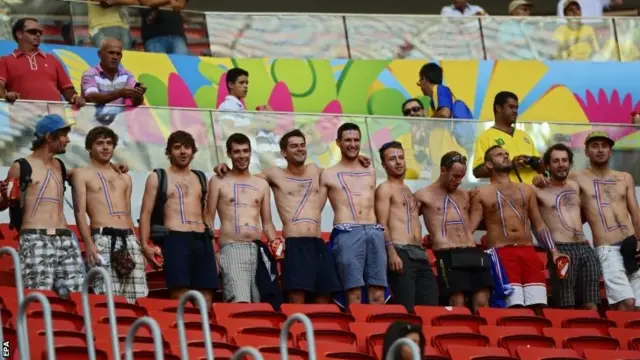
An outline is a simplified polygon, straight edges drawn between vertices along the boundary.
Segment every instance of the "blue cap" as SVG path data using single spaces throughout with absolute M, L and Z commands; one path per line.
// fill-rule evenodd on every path
M 36 124 L 34 136 L 41 137 L 59 130 L 65 128 L 75 125 L 75 122 L 67 123 L 60 115 L 54 114 L 49 114 L 41 118 Z

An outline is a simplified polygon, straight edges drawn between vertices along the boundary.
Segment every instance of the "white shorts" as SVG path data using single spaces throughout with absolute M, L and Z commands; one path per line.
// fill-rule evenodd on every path
M 640 305 L 640 270 L 629 276 L 627 274 L 623 264 L 623 259 L 619 246 L 598 246 L 596 250 L 601 266 L 607 297 L 609 304 L 615 304 L 628 299 L 636 299 L 636 307 Z

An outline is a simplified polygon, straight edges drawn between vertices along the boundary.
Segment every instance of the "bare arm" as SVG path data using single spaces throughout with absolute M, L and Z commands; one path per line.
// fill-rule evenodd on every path
M 170 0 L 170 7 L 174 10 L 182 10 L 185 8 L 186 4 L 186 0 Z
M 166 6 L 170 4 L 172 2 L 169 0 L 138 0 L 140 1 L 140 5 L 146 6 L 152 8 L 156 8 Z
M 87 218 L 87 205 L 86 198 L 87 194 L 86 185 L 86 179 L 78 171 L 72 182 L 72 193 L 74 212 L 76 223 L 82 239 L 85 244 L 93 246 L 94 245 L 91 237 L 91 232 Z
M 148 177 L 145 186 L 142 203 L 139 226 L 140 232 L 140 240 L 142 247 L 148 247 L 151 233 L 151 217 L 155 203 L 156 196 L 158 189 L 158 178 L 155 173 L 151 173 Z
M 325 178 L 326 172 L 325 170 L 321 169 L 319 169 L 320 172 L 319 177 L 320 181 L 319 188 L 319 204 L 321 204 L 321 212 L 322 210 L 326 204 L 327 199 L 328 195 L 328 184 Z
M 470 224 L 470 231 L 473 232 L 477 229 L 481 222 L 483 217 L 483 208 L 481 200 L 481 194 L 479 193 L 471 198 L 471 204 L 469 212 Z
M 119 90 L 109 92 L 105 93 L 97 92 L 92 92 L 84 95 L 87 102 L 98 104 L 107 104 L 120 98 L 123 97 Z
M 392 240 L 389 234 L 388 226 L 390 213 L 391 199 L 391 193 L 388 186 L 384 185 L 379 185 L 375 192 L 375 212 L 378 223 L 384 227 L 384 232 L 385 246 L 387 250 L 387 254 L 390 255 L 395 252 Z
M 633 226 L 635 231 L 636 237 L 640 239 L 640 208 L 638 204 L 636 193 L 634 180 L 632 176 L 628 173 L 624 173 L 626 189 L 626 195 L 627 207 L 630 214 Z
M 271 242 L 275 240 L 277 236 L 276 230 L 272 220 L 271 203 L 271 191 L 269 187 L 265 185 L 264 190 L 264 194 L 262 200 L 261 209 L 261 213 L 262 227 L 264 231 L 268 241 Z
M 127 186 L 126 190 L 125 197 L 127 201 L 127 210 L 130 215 L 129 220 L 130 218 L 130 225 L 132 229 L 136 227 L 133 221 L 131 208 L 132 188 L 132 180 L 130 175 L 126 174 L 125 175 L 125 179 Z
M 209 182 L 208 189 L 208 193 L 207 206 L 205 214 L 204 219 L 205 224 L 212 230 L 214 229 L 215 218 L 216 214 L 219 197 L 219 188 L 220 178 L 214 175 Z
M 19 181 L 20 177 L 20 168 L 18 163 L 13 163 L 8 172 L 7 176 L 7 180 L 14 179 Z M 0 211 L 2 211 L 6 210 L 9 206 L 9 200 L 5 193 L 4 193 L 0 202 Z
M 528 205 L 528 212 L 534 232 L 539 244 L 552 252 L 556 252 L 555 242 L 551 233 L 541 215 L 539 209 L 536 196 L 532 189 L 527 186 L 526 190 Z
M 111 4 L 114 5 L 120 5 L 127 6 L 136 5 L 140 5 L 140 1 L 138 0 L 111 0 Z

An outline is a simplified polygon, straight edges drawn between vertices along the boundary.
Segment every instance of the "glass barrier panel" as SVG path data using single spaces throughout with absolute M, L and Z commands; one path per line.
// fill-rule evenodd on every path
M 226 154 L 225 141 L 234 133 L 241 133 L 246 135 L 250 138 L 252 147 L 252 158 L 250 168 L 250 173 L 258 173 L 272 166 L 285 167 L 286 163 L 280 152 L 279 141 L 282 135 L 295 128 L 300 129 L 306 136 L 307 162 L 313 162 L 322 167 L 328 167 L 337 163 L 341 156 L 340 151 L 335 141 L 338 127 L 345 122 L 351 122 L 356 124 L 360 127 L 362 135 L 361 144 L 361 153 L 371 158 L 372 154 L 367 135 L 365 117 L 338 115 L 317 114 L 313 115 L 277 113 L 259 113 L 247 112 L 243 113 L 217 112 L 213 114 L 214 120 L 215 140 L 218 151 L 218 158 L 230 165 L 232 165 Z
M 613 19 L 573 19 L 540 17 L 526 17 L 522 18 L 508 17 L 482 17 L 481 21 L 483 38 L 485 43 L 487 59 L 492 60 L 525 60 L 529 59 L 542 60 L 571 60 L 594 61 L 618 61 L 619 57 L 613 24 Z
M 349 58 L 343 20 L 341 16 L 309 15 L 253 15 L 206 13 L 206 20 L 208 29 L 211 54 L 216 57 L 230 57 L 253 58 L 259 57 L 276 58 Z
M 636 61 L 640 60 L 640 19 L 630 17 L 628 18 L 615 18 L 614 21 L 617 34 L 617 38 L 621 61 Z
M 11 29 L 15 21 L 21 18 L 35 18 L 41 25 L 43 29 L 43 34 L 41 39 L 41 43 L 71 45 L 72 31 L 71 18 L 68 4 L 62 1 L 40 0 L 22 0 L 14 1 L 0 0 L 0 39 L 12 40 Z
M 99 107 L 88 105 L 78 110 L 63 104 L 55 104 L 20 102 L 10 105 L 1 101 L 0 106 L 1 141 L 4 145 L 3 166 L 9 166 L 13 160 L 29 154 L 34 135 L 35 124 L 46 113 L 56 113 L 65 117 L 67 121 L 76 123 L 70 135 L 70 142 L 63 157 L 68 167 L 85 166 L 89 160 L 88 153 L 85 149 L 85 140 L 87 133 L 93 128 L 101 125 L 110 126 L 119 137 L 119 142 L 112 161 L 127 164 L 131 171 L 148 171 L 158 167 L 165 167 L 169 165 L 165 152 L 166 141 L 170 133 L 178 129 L 186 131 L 194 136 L 198 148 L 192 167 L 206 171 L 212 171 L 212 165 L 218 161 L 215 151 L 211 119 L 209 111 L 140 107 L 136 108 L 126 107 Z
M 430 16 L 345 16 L 351 59 L 393 59 L 398 58 L 425 59 L 484 59 L 484 55 L 479 22 L 477 18 L 453 18 Z
M 158 21 L 159 14 L 169 14 L 172 10 L 157 10 L 150 11 L 142 7 L 108 6 L 102 6 L 96 3 L 74 2 L 69 2 L 73 19 L 74 44 L 80 46 L 88 46 L 99 47 L 101 42 L 105 38 L 115 38 L 121 41 L 125 50 L 131 49 L 141 51 L 145 51 L 144 40 L 142 36 L 142 27 L 143 21 L 151 22 Z M 206 20 L 204 13 L 181 12 L 187 48 L 190 55 L 200 56 L 209 54 L 209 45 Z M 167 49 L 165 53 L 175 53 L 176 49 Z

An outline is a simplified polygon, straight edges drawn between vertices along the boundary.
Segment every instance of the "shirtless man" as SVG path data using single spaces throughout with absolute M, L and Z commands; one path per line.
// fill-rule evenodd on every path
M 629 173 L 612 170 L 608 165 L 615 142 L 603 131 L 594 131 L 588 135 L 585 141 L 585 153 L 590 161 L 590 167 L 582 170 L 574 171 L 569 175 L 569 179 L 575 181 L 580 189 L 581 208 L 592 231 L 594 244 L 600 262 L 609 304 L 619 310 L 634 310 L 640 307 L 640 273 L 637 267 L 628 268 L 624 265 L 636 263 L 635 256 L 640 228 L 640 211 L 636 196 L 634 180 Z M 550 182 L 539 176 L 534 182 L 537 186 L 547 186 Z M 629 245 L 632 249 L 629 254 L 625 250 Z M 628 256 L 631 261 L 624 261 Z
M 325 170 L 320 177 L 321 197 L 326 192 L 334 212 L 334 226 L 330 240 L 338 271 L 348 304 L 362 302 L 362 288 L 366 286 L 369 303 L 381 304 L 385 302 L 386 275 L 387 261 L 383 228 L 376 222 L 375 207 L 375 194 L 376 178 L 374 169 L 362 166 L 358 160 L 360 149 L 361 132 L 358 126 L 352 123 L 345 123 L 338 128 L 336 142 L 340 149 L 342 157 L 339 163 Z
M 125 296 L 132 304 L 138 297 L 146 297 L 148 293 L 145 270 L 145 260 L 134 231 L 134 225 L 131 215 L 131 204 L 132 182 L 130 175 L 118 173 L 109 165 L 119 138 L 109 127 L 99 126 L 92 129 L 86 136 L 85 147 L 89 153 L 90 163 L 87 167 L 75 169 L 73 180 L 73 195 L 76 223 L 85 246 L 86 261 L 89 266 L 103 266 L 110 272 L 114 295 Z M 93 281 L 94 291 L 99 294 L 106 292 L 103 279 L 99 277 Z M 128 258 L 132 261 L 129 266 L 124 262 L 117 259 Z M 87 214 L 91 222 L 87 223 Z
M 559 251 L 568 255 L 570 259 L 569 267 L 566 278 L 557 280 L 556 291 L 557 305 L 564 308 L 572 308 L 576 306 L 576 291 L 580 288 L 583 308 L 596 310 L 600 301 L 599 283 L 601 272 L 597 254 L 586 239 L 582 230 L 580 191 L 579 185 L 574 180 L 567 180 L 573 161 L 573 152 L 565 144 L 555 144 L 546 151 L 543 157 L 543 161 L 550 175 L 548 186 L 544 188 L 534 187 L 542 216 L 556 242 L 556 246 Z
M 85 268 L 77 241 L 71 230 L 67 229 L 67 223 L 63 212 L 65 181 L 63 174 L 63 162 L 53 156 L 64 154 L 69 140 L 68 134 L 73 123 L 67 123 L 60 115 L 51 114 L 43 117 L 36 123 L 35 134 L 36 138 L 32 145 L 32 153 L 25 159 L 31 168 L 31 180 L 24 192 L 24 205 L 21 210 L 18 200 L 11 205 L 8 196 L 4 196 L 0 209 L 4 210 L 10 206 L 12 225 L 17 226 L 14 222 L 18 215 L 22 215 L 22 223 L 19 232 L 21 269 L 24 287 L 28 289 L 54 290 L 62 294 L 65 290 L 74 292 L 81 291 L 85 273 Z M 19 186 L 21 167 L 17 160 L 9 169 L 7 181 L 17 181 L 15 186 Z M 71 175 L 67 170 L 67 178 Z
M 206 194 L 206 179 L 202 173 L 189 168 L 197 149 L 193 136 L 185 131 L 176 131 L 170 135 L 167 141 L 166 154 L 171 164 L 166 170 L 166 194 L 160 196 L 165 202 L 156 204 L 158 192 L 161 191 L 159 177 L 163 169 L 157 169 L 147 177 L 143 198 L 140 219 L 140 237 L 143 253 L 149 262 L 156 267 L 163 266 L 166 284 L 172 299 L 178 299 L 189 290 L 200 290 L 210 307 L 214 292 L 217 287 L 217 270 L 212 235 L 205 223 L 203 206 Z M 160 249 L 149 244 L 151 236 Z M 152 234 L 152 224 L 155 228 Z
M 375 210 L 378 223 L 384 227 L 384 236 L 388 260 L 388 280 L 395 302 L 406 307 L 412 313 L 415 305 L 438 305 L 438 294 L 436 281 L 424 248 L 422 238 L 422 229 L 419 217 L 419 205 L 410 188 L 404 184 L 404 178 L 406 171 L 406 166 L 403 148 L 401 142 L 393 141 L 385 144 L 379 150 L 382 163 L 387 174 L 387 180 L 378 186 L 375 193 Z
M 272 219 L 269 184 L 263 179 L 249 174 L 249 169 L 251 154 L 251 146 L 249 138 L 245 134 L 236 133 L 229 136 L 226 142 L 227 154 L 232 163 L 232 169 L 224 178 L 215 175 L 209 183 L 206 219 L 212 228 L 217 211 L 221 222 L 219 241 L 220 246 L 219 255 L 219 261 L 223 287 L 223 297 L 225 302 L 260 302 L 260 294 L 255 280 L 258 262 L 259 249 L 256 241 L 260 243 L 263 229 L 269 243 L 279 242 Z
M 470 203 L 470 193 L 459 188 L 466 173 L 467 167 L 467 158 L 454 150 L 443 155 L 440 162 L 440 176 L 434 183 L 417 191 L 415 195 L 419 204 L 426 225 L 432 240 L 432 246 L 437 260 L 436 264 L 438 271 L 438 282 L 440 295 L 448 297 L 450 306 L 466 306 L 465 297 L 470 297 L 472 304 L 472 311 L 489 306 L 489 298 L 490 292 L 494 285 L 491 274 L 489 258 L 476 244 L 472 234 L 469 217 Z
M 554 263 L 562 255 L 556 249 L 551 233 L 541 217 L 533 189 L 527 184 L 511 182 L 509 175 L 513 165 L 508 152 L 497 144 L 489 148 L 484 155 L 485 160 L 484 164 L 491 174 L 491 181 L 489 185 L 482 187 L 472 199 L 470 218 L 470 230 L 474 231 L 484 217 L 487 229 L 487 246 L 495 249 L 511 285 L 514 290 L 506 299 L 506 306 L 528 306 L 539 312 L 547 303 L 547 293 L 544 273 L 545 269 L 534 248 L 531 230 L 535 232 L 539 244 L 551 251 Z
M 304 303 L 307 295 L 315 296 L 315 303 L 329 303 L 333 292 L 341 290 L 340 281 L 336 272 L 334 258 L 325 243 L 321 238 L 321 214 L 326 202 L 326 195 L 320 198 L 320 174 L 324 171 L 313 163 L 305 165 L 307 156 L 305 135 L 297 128 L 283 135 L 280 141 L 281 154 L 287 162 L 287 168 L 272 167 L 255 176 L 266 179 L 274 193 L 276 206 L 283 223 L 283 235 L 285 239 L 285 249 L 282 267 L 283 288 L 287 293 L 289 303 Z M 229 171 L 226 164 L 219 164 L 214 171 L 221 176 Z M 370 163 L 370 159 L 361 156 L 360 161 L 367 168 Z

